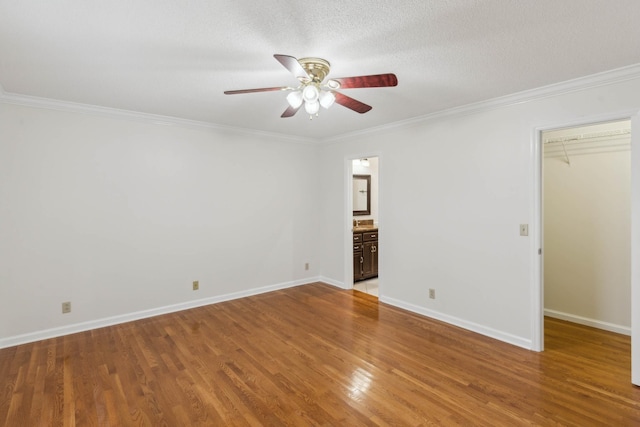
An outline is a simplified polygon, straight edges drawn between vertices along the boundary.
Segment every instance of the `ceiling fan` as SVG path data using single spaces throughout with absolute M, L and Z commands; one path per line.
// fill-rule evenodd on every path
M 397 77 L 393 73 L 342 78 L 335 78 L 324 81 L 330 70 L 330 63 L 324 59 L 311 57 L 297 59 L 291 56 L 277 54 L 273 56 L 298 79 L 300 84 L 296 87 L 287 86 L 224 91 L 227 95 L 274 91 L 290 91 L 286 98 L 289 106 L 280 117 L 293 117 L 303 105 L 306 112 L 311 117 L 318 114 L 320 106 L 328 109 L 334 102 L 361 114 L 370 111 L 372 107 L 336 91 L 341 89 L 380 87 L 389 87 L 397 85 Z

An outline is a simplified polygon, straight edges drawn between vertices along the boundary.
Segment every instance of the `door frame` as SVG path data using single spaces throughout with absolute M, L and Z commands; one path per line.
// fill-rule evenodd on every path
M 343 281 L 345 289 L 352 289 L 354 285 L 353 276 L 353 225 L 352 221 L 353 215 L 352 211 L 353 203 L 353 160 L 365 158 L 378 158 L 378 184 L 377 188 L 378 212 L 378 225 L 381 226 L 383 214 L 382 203 L 382 157 L 381 153 L 376 151 L 359 154 L 355 154 L 347 155 L 344 160 L 344 201 L 345 205 L 344 214 L 344 273 L 344 277 Z M 382 266 L 380 262 L 382 256 L 379 250 L 378 257 L 379 262 L 378 279 L 379 298 L 382 294 Z M 378 236 L 379 247 L 382 246 L 380 236 Z
M 543 218 L 543 157 L 542 136 L 543 132 L 557 129 L 584 126 L 592 124 L 622 120 L 630 120 L 631 126 L 631 284 L 631 323 L 632 359 L 631 382 L 640 386 L 640 257 L 634 255 L 640 253 L 640 112 L 633 110 L 602 115 L 582 117 L 575 120 L 559 122 L 537 127 L 533 129 L 531 137 L 530 152 L 532 161 L 530 177 L 532 175 L 532 229 L 530 246 L 531 266 L 531 299 L 532 303 L 531 346 L 533 351 L 544 351 L 544 273 L 543 257 L 539 250 L 544 250 L 543 233 L 544 229 Z

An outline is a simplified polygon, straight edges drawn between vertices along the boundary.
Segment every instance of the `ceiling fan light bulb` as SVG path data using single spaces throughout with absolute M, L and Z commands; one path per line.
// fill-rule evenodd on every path
M 303 99 L 302 93 L 299 91 L 293 91 L 286 97 L 287 101 L 292 108 L 298 108 L 302 105 Z
M 335 95 L 331 92 L 327 91 L 323 91 L 320 95 L 319 100 L 320 104 L 323 108 L 327 109 L 332 106 L 335 100 Z
M 320 106 L 319 102 L 315 101 L 313 102 L 305 102 L 305 111 L 310 115 L 317 114 L 319 110 Z
M 313 85 L 307 85 L 303 90 L 302 95 L 304 99 L 307 103 L 310 102 L 315 102 L 317 101 L 319 96 L 319 92 L 317 87 Z

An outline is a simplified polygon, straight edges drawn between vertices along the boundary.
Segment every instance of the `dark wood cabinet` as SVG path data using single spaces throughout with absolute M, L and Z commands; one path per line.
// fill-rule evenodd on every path
M 354 281 L 363 280 L 363 265 L 364 261 L 363 254 L 363 245 L 354 241 L 353 250 L 353 263 Z M 354 239 L 355 241 L 355 234 Z
M 378 251 L 379 247 L 377 230 L 360 233 L 353 233 L 353 249 L 354 263 L 353 267 L 354 275 L 354 282 L 376 277 L 378 276 Z
M 377 243 L 371 242 L 367 242 L 363 244 L 363 278 L 369 278 L 377 276 L 377 261 L 376 257 L 377 253 Z

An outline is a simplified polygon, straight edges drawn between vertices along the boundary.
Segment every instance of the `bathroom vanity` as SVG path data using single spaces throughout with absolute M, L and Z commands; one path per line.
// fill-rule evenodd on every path
M 378 276 L 378 229 L 374 227 L 354 227 L 353 232 L 353 260 L 354 281 L 370 279 Z

